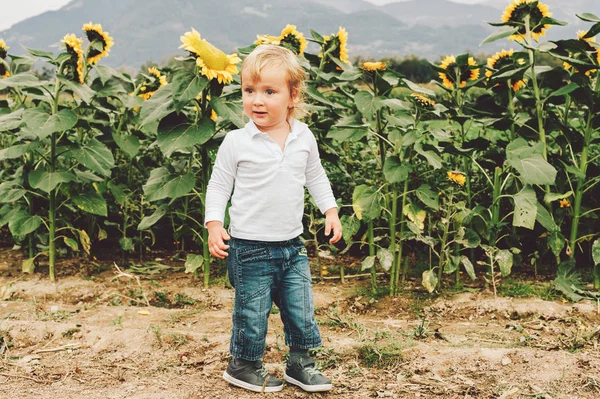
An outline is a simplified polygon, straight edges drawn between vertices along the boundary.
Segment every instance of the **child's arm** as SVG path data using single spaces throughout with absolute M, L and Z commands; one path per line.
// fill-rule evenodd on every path
M 225 244 L 224 240 L 229 240 L 230 237 L 224 228 L 222 222 L 218 221 L 211 221 L 206 223 L 207 228 L 209 233 L 208 240 L 208 246 L 210 254 L 216 258 L 223 259 L 229 255 L 226 251 L 229 247 L 229 245 Z
M 341 239 L 342 235 L 342 226 L 340 220 L 338 216 L 338 211 L 336 206 L 335 208 L 331 208 L 325 212 L 326 219 L 325 222 L 325 236 L 329 236 L 333 229 L 333 235 L 329 242 L 331 244 L 335 244 Z
M 228 133 L 219 148 L 209 183 L 207 188 L 205 214 L 205 226 L 208 230 L 209 235 L 208 240 L 209 251 L 213 257 L 223 259 L 228 255 L 225 251 L 230 247 L 223 241 L 231 239 L 230 238 L 223 226 L 226 207 L 231 195 L 235 180 L 237 169 L 234 153 L 233 141 Z
M 321 163 L 319 155 L 317 141 L 310 132 L 311 145 L 306 170 L 306 186 L 318 207 L 326 215 L 325 228 L 325 235 L 329 236 L 333 230 L 333 235 L 329 241 L 330 244 L 335 244 L 341 239 L 342 233 L 342 227 L 339 219 L 337 206 L 329 180 Z

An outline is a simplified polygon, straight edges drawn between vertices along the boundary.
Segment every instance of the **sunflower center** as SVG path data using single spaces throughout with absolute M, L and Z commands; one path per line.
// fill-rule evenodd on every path
M 0 76 L 4 76 L 7 71 L 6 66 L 2 63 L 0 63 Z
M 538 8 L 537 3 L 533 8 L 530 3 L 525 3 L 519 5 L 514 9 L 510 18 L 510 21 L 524 23 L 526 15 L 529 15 L 530 17 L 529 25 L 532 32 L 535 33 L 540 33 L 544 29 L 544 25 L 541 25 L 540 23 L 544 17 L 542 11 Z M 526 28 L 524 25 L 519 27 L 518 33 L 522 34 L 526 34 Z
M 281 40 L 282 43 L 288 44 L 291 48 L 293 50 L 297 53 L 299 52 L 301 47 L 301 43 L 300 41 L 295 35 L 291 34 L 286 34 Z

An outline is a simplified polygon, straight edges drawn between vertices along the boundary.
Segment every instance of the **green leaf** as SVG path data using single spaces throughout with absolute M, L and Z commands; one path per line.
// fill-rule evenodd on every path
M 435 169 L 440 169 L 442 166 L 442 160 L 440 156 L 434 152 L 429 150 L 423 150 L 422 146 L 420 144 L 416 144 L 414 147 L 415 151 L 419 154 L 426 158 L 427 162 Z
M 16 129 L 21 126 L 24 122 L 22 118 L 23 117 L 24 109 L 21 109 L 5 115 L 0 116 L 0 132 L 4 132 L 10 130 Z
M 168 209 L 168 205 L 161 205 L 154 211 L 152 215 L 144 217 L 141 221 L 137 227 L 138 231 L 147 230 L 155 224 L 167 213 Z
M 565 246 L 565 242 L 566 240 L 564 236 L 558 231 L 553 231 L 547 238 L 548 244 L 553 253 L 558 260 L 560 254 Z
M 506 26 L 494 32 L 487 37 L 481 42 L 479 46 L 482 46 L 510 36 L 517 32 L 518 28 L 516 27 Z
M 48 82 L 40 81 L 35 75 L 28 73 L 21 73 L 14 75 L 7 78 L 0 79 L 0 90 L 4 90 L 5 88 L 12 87 L 20 88 L 35 87 L 43 86 Z
M 103 86 L 104 85 L 113 78 L 116 78 L 121 81 L 127 83 L 133 83 L 131 79 L 127 77 L 120 72 L 114 69 L 107 66 L 99 65 L 94 65 L 93 68 L 95 72 L 96 72 Z
M 401 79 L 406 85 L 409 88 L 414 92 L 420 93 L 428 96 L 435 97 L 435 92 L 419 85 L 405 78 Z
M 65 87 L 69 90 L 73 92 L 76 98 L 79 98 L 87 104 L 90 104 L 95 94 L 95 92 L 88 86 L 84 84 L 77 83 L 70 80 L 63 76 L 58 75 L 58 78 Z
M 474 267 L 473 265 L 467 256 L 462 255 L 460 259 L 461 262 L 465 270 L 469 276 L 472 280 L 475 280 L 476 278 Z
M 40 144 L 37 142 L 32 142 L 27 144 L 20 144 L 13 146 L 0 150 L 0 161 L 11 159 L 19 158 L 25 154 L 36 148 Z
M 202 118 L 198 124 L 181 123 L 173 126 L 168 123 L 164 124 L 162 123 L 170 118 L 164 118 L 159 125 L 158 130 L 157 144 L 166 157 L 170 157 L 173 152 L 184 149 L 190 149 L 194 146 L 203 144 L 209 140 L 215 133 L 215 125 L 213 121 L 207 118 Z
M 327 137 L 341 142 L 348 141 L 359 141 L 367 134 L 368 130 L 364 128 L 359 127 L 353 128 L 355 127 L 346 127 L 344 128 L 333 128 L 328 131 Z
M 439 197 L 438 193 L 434 191 L 427 185 L 423 183 L 415 192 L 416 196 L 426 205 L 431 208 L 435 210 L 439 210 Z
M 87 213 L 93 214 L 101 216 L 107 216 L 107 204 L 105 199 L 99 194 L 94 191 L 89 192 L 80 194 L 73 197 L 72 198 L 73 203 L 81 210 Z
M 544 202 L 548 204 L 552 202 L 566 198 L 567 198 L 573 195 L 573 191 L 569 191 L 563 194 L 561 193 L 547 193 L 544 197 Z
M 383 269 L 387 272 L 390 270 L 393 264 L 394 257 L 392 253 L 389 249 L 381 248 L 380 248 L 377 253 L 377 258 Z
M 556 169 L 545 160 L 535 147 L 530 147 L 524 139 L 520 138 L 508 144 L 506 151 L 508 164 L 516 169 L 524 183 L 533 185 L 538 184 L 554 184 L 557 173 Z
M 124 152 L 131 158 L 135 157 L 138 153 L 140 148 L 140 141 L 136 136 L 128 134 L 118 133 L 115 131 L 112 132 L 112 137 L 114 141 L 123 152 Z
M 544 228 L 550 232 L 557 231 L 559 228 L 553 218 L 553 217 L 546 208 L 536 201 L 536 205 L 537 209 L 536 219 Z
M 28 274 L 33 274 L 35 270 L 35 258 L 27 258 L 29 259 L 24 259 L 22 262 L 22 272 Z
M 596 265 L 600 264 L 600 239 L 596 239 L 593 244 L 592 247 L 592 255 L 594 263 L 594 265 Z
M 353 215 L 349 216 L 344 214 L 340 219 L 342 226 L 342 234 L 343 240 L 347 243 L 345 244 L 349 244 L 353 241 L 353 236 L 357 233 L 360 227 L 360 221 Z
M 143 189 L 148 201 L 155 201 L 166 198 L 178 198 L 187 194 L 192 190 L 195 184 L 195 179 L 193 171 L 183 175 L 173 175 L 169 173 L 167 168 L 161 167 L 151 171 L 149 179 L 143 187 Z
M 405 216 L 420 230 L 414 233 L 416 234 L 419 233 L 424 229 L 424 222 L 427 215 L 426 211 L 419 206 L 415 204 L 409 204 L 404 207 L 402 211 Z
M 29 48 L 25 46 L 22 46 L 28 53 L 35 57 L 44 58 L 49 60 L 52 61 L 54 60 L 54 53 L 45 51 Z
M 208 80 L 204 77 L 186 70 L 180 70 L 173 77 L 172 83 L 173 87 L 173 99 L 175 108 L 179 113 L 183 108 L 183 107 L 196 98 L 208 84 Z
M 108 147 L 93 137 L 92 139 L 88 141 L 86 145 L 82 146 L 77 149 L 73 150 L 73 154 L 78 162 L 95 172 L 106 177 L 110 177 L 112 168 L 115 166 L 115 161 L 112 153 Z
M 583 13 L 581 14 L 576 14 L 577 17 L 584 21 L 588 22 L 592 22 L 596 23 L 600 22 L 600 18 L 595 15 L 591 13 Z
M 150 99 L 143 103 L 140 113 L 141 126 L 146 126 L 161 119 L 174 111 L 173 97 L 172 92 L 172 86 L 170 83 L 159 88 Z
M 185 273 L 194 273 L 198 270 L 201 269 L 204 263 L 204 259 L 202 255 L 196 254 L 188 254 L 185 264 Z
M 537 212 L 537 201 L 535 191 L 529 186 L 524 186 L 520 192 L 513 196 L 515 207 L 513 217 L 513 226 L 518 227 L 524 227 L 532 230 L 535 224 Z
M 368 221 L 379 217 L 381 210 L 381 205 L 382 195 L 376 188 L 365 185 L 360 185 L 355 187 L 352 198 L 352 207 L 358 219 Z
M 362 90 L 355 94 L 354 98 L 358 111 L 362 114 L 367 118 L 372 118 L 375 114 L 378 109 L 381 108 L 381 104 L 375 101 L 375 98 L 372 93 Z
M 29 183 L 33 189 L 39 189 L 48 193 L 55 189 L 58 184 L 65 183 L 73 181 L 76 177 L 71 173 L 66 171 L 50 172 L 41 169 L 37 169 L 29 172 Z
M 463 234 L 461 238 L 456 240 L 459 244 L 463 245 L 466 248 L 474 248 L 478 247 L 481 243 L 481 239 L 477 233 L 474 230 L 470 229 L 465 229 Z
M 37 216 L 32 216 L 26 211 L 22 210 L 18 210 L 13 214 L 8 223 L 9 229 L 13 236 L 25 236 L 33 232 L 38 229 L 42 222 L 41 217 Z
M 403 164 L 398 156 L 388 156 L 385 161 L 384 166 L 384 175 L 386 179 L 389 183 L 397 183 L 405 181 L 408 177 L 412 170 L 412 166 L 409 164 Z
M 14 188 L 14 183 L 10 182 L 7 182 L 0 184 L 0 203 L 12 203 L 17 201 L 24 196 L 27 192 L 27 190 L 18 187 Z
M 361 271 L 369 270 L 374 267 L 376 257 L 374 256 L 368 256 L 362 261 L 361 266 Z
M 239 104 L 229 101 L 221 97 L 211 98 L 210 105 L 217 115 L 227 121 L 231 122 L 238 128 L 242 128 L 246 125 L 241 115 L 244 113 L 243 112 Z
M 73 128 L 77 122 L 78 118 L 74 112 L 66 108 L 62 109 L 53 115 L 48 114 L 40 108 L 32 108 L 26 110 L 23 115 L 23 119 L 27 124 L 28 128 L 41 139 L 45 138 L 56 132 L 62 132 Z
M 422 273 L 422 284 L 425 289 L 430 293 L 432 293 L 435 289 L 436 288 L 438 283 L 438 279 L 436 274 L 434 270 L 427 270 Z
M 502 249 L 504 250 L 499 250 L 495 257 L 495 261 L 498 263 L 502 276 L 508 276 L 511 272 L 512 267 L 513 263 L 513 255 L 510 250 Z
M 68 246 L 75 251 L 79 251 L 79 247 L 78 243 L 74 239 L 66 237 L 64 237 L 64 243 Z
M 306 95 L 316 101 L 334 108 L 338 108 L 339 106 L 327 99 L 316 87 L 312 86 L 308 86 L 307 90 L 306 91 Z
M 580 86 L 576 83 L 572 82 L 568 84 L 563 86 L 559 89 L 549 94 L 547 98 L 562 96 L 566 95 L 578 89 Z
M 131 252 L 135 249 L 134 244 L 132 239 L 128 237 L 123 237 L 119 239 L 119 243 L 122 250 L 126 252 Z

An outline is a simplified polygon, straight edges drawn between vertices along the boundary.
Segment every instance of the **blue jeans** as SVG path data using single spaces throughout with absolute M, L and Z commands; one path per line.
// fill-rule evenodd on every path
M 233 357 L 246 360 L 259 360 L 264 353 L 269 316 L 273 301 L 278 306 L 284 327 L 285 342 L 287 346 L 308 349 L 321 346 L 321 337 L 315 320 L 310 269 L 306 249 L 299 238 L 277 242 L 267 242 L 238 239 L 231 237 L 227 264 L 230 282 L 235 289 L 235 298 L 232 319 L 233 323 L 230 352 Z

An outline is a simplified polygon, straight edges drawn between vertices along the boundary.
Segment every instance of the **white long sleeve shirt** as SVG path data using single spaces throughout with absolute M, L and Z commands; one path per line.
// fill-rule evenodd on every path
M 236 238 L 265 241 L 282 241 L 294 238 L 301 234 L 303 230 L 302 220 L 304 207 L 304 186 L 308 189 L 322 213 L 337 206 L 329 181 L 321 164 L 316 139 L 305 123 L 293 119 L 292 127 L 282 151 L 279 145 L 266 134 L 260 131 L 251 120 L 244 128 L 229 132 L 220 146 L 207 190 L 206 201 L 205 224 L 210 221 L 223 221 L 227 204 L 231 197 L 229 234 Z

